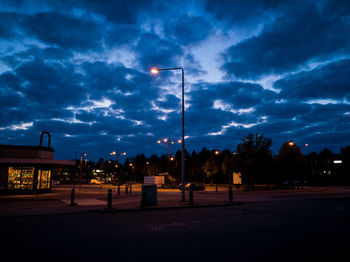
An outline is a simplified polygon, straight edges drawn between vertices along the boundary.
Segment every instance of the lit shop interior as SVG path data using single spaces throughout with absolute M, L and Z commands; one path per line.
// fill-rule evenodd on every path
M 54 159 L 54 150 L 51 146 L 51 135 L 47 132 L 41 133 L 40 146 L 5 145 L 0 145 L 0 194 L 17 193 L 32 193 L 49 192 L 51 189 L 51 185 L 53 174 L 62 170 L 68 170 L 75 166 L 75 161 L 65 160 L 60 160 Z M 42 145 L 43 135 L 47 134 L 49 138 L 49 142 L 47 147 Z

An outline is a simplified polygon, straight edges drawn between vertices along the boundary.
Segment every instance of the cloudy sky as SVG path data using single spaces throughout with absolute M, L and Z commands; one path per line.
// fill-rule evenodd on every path
M 275 154 L 285 141 L 294 140 L 305 152 L 319 151 L 326 147 L 337 153 L 341 147 L 350 145 L 350 2 L 346 0 L 315 1 L 233 0 L 160 1 L 136 0 L 95 1 L 89 0 L 45 1 L 0 0 L 0 144 L 38 145 L 41 131 L 50 131 L 57 158 L 70 159 L 86 151 L 90 159 L 109 158 L 112 151 L 126 151 L 130 157 L 142 152 L 147 155 L 167 153 L 167 145 L 156 143 L 159 138 L 181 139 L 181 71 L 164 71 L 155 76 L 150 74 L 151 67 L 183 67 L 185 71 L 185 130 L 187 151 L 199 150 L 204 146 L 210 149 L 235 149 L 240 140 L 250 133 L 259 133 L 272 139 Z M 176 143 L 172 148 L 172 153 L 181 147 Z

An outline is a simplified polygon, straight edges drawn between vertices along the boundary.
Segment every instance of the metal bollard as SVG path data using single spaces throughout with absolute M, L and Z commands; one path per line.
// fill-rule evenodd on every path
M 112 208 L 112 191 L 110 188 L 108 191 L 107 206 L 107 208 L 110 209 Z
M 129 185 L 125 184 L 125 193 L 127 196 L 128 192 L 128 186 Z
M 69 205 L 74 206 L 76 205 L 75 200 L 75 189 L 72 189 L 71 194 L 71 204 Z
M 120 184 L 118 184 L 117 195 L 120 195 Z
M 232 186 L 229 186 L 229 203 L 233 203 L 233 193 Z
M 218 192 L 218 186 L 216 184 L 216 192 Z
M 189 204 L 192 205 L 193 205 L 193 191 L 191 188 L 189 191 Z
M 130 184 L 129 193 L 130 194 L 132 194 L 132 184 Z
M 142 187 L 141 202 L 141 207 L 145 207 L 146 205 L 146 191 L 144 187 Z

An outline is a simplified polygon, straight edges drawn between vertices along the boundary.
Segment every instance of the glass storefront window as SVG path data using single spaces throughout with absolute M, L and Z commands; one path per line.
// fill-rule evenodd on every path
M 48 189 L 50 188 L 50 184 L 51 170 L 39 170 L 38 173 L 38 180 L 37 189 Z
M 33 187 L 34 167 L 9 167 L 8 174 L 8 189 L 33 189 Z

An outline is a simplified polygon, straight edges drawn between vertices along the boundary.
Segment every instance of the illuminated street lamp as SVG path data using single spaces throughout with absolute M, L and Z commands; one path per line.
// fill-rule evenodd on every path
M 219 155 L 220 153 L 220 151 L 219 150 L 215 150 L 214 153 L 215 155 Z
M 175 144 L 175 141 L 170 138 L 166 138 L 162 140 L 158 140 L 157 143 L 159 144 L 163 143 L 167 143 L 168 145 L 168 161 L 170 161 L 170 146 L 171 144 Z M 181 140 L 177 140 L 178 143 L 181 143 Z
M 292 142 L 291 140 L 288 144 L 291 146 L 295 145 L 294 144 L 293 140 Z
M 184 104 L 184 69 L 179 67 L 177 68 L 166 68 L 164 69 L 152 68 L 151 71 L 152 74 L 158 74 L 160 70 L 161 71 L 176 70 L 181 70 L 182 74 L 182 139 L 181 144 L 182 142 L 181 160 L 182 166 L 181 170 L 182 192 L 182 201 L 185 201 L 185 176 L 185 165 L 184 160 L 185 156 L 184 147 L 185 146 L 184 139 L 184 109 L 185 111 Z
M 119 162 L 119 156 L 124 156 L 128 153 L 125 152 L 119 153 L 119 151 L 114 151 L 110 153 L 111 156 L 116 155 L 116 157 L 117 165 Z

